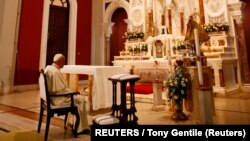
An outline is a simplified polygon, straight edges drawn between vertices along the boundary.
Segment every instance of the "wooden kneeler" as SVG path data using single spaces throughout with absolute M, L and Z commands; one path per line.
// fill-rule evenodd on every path
M 120 123 L 120 121 L 117 117 L 110 115 L 98 115 L 93 117 L 93 122 L 92 120 L 93 124 L 94 125 L 115 125 Z
M 113 93 L 112 100 L 113 98 L 112 105 L 112 113 L 109 115 L 98 115 L 94 117 L 93 118 L 93 125 L 108 125 L 125 124 L 123 125 L 130 124 L 137 124 L 137 120 L 138 120 L 137 116 L 135 114 L 136 110 L 135 106 L 134 89 L 135 82 L 139 80 L 140 78 L 141 77 L 137 75 L 123 74 L 117 74 L 110 77 L 109 80 L 112 81 Z M 130 108 L 127 108 L 126 91 L 126 86 L 128 82 L 130 86 Z M 121 102 L 119 106 L 117 103 L 117 85 L 118 81 L 121 85 Z

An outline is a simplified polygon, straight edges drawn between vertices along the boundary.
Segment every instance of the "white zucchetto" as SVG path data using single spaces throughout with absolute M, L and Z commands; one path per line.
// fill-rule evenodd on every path
M 59 54 L 61 53 L 57 54 L 56 54 L 53 59 L 54 62 L 58 61 L 59 59 L 63 57 L 63 54 Z

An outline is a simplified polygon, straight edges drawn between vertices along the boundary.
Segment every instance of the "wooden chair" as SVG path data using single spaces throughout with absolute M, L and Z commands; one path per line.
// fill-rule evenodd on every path
M 72 126 L 72 131 L 75 137 L 77 137 L 77 129 L 79 125 L 80 117 L 78 111 L 77 106 L 74 105 L 74 101 L 73 96 L 77 94 L 79 94 L 79 92 L 75 92 L 59 94 L 55 94 L 49 93 L 47 84 L 46 73 L 45 75 L 43 68 L 40 72 L 39 82 L 40 96 L 40 114 L 38 126 L 38 133 L 40 133 L 41 125 L 44 111 L 47 111 L 46 127 L 45 132 L 45 136 L 44 140 L 47 141 L 50 123 L 51 118 L 55 116 L 53 115 L 56 114 L 59 116 L 65 115 L 64 128 L 67 129 L 67 124 L 66 126 L 68 114 L 71 113 L 71 114 L 76 116 L 76 120 L 75 125 Z M 51 98 L 58 97 L 66 97 L 64 96 L 72 98 L 71 99 L 71 103 L 68 105 L 59 106 L 55 106 L 51 104 Z

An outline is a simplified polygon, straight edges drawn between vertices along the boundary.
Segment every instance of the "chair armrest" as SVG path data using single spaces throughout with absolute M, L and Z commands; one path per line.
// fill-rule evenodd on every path
M 73 96 L 76 95 L 81 94 L 78 92 L 66 92 L 64 93 L 57 94 L 53 93 L 50 93 L 49 96 L 50 98 L 55 97 L 70 97 L 71 101 L 71 104 L 70 104 L 72 108 L 74 105 L 74 101 Z

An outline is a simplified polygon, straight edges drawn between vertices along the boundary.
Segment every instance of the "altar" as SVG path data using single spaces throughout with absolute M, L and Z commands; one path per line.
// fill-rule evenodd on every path
M 113 65 L 116 66 L 120 66 L 124 68 L 125 73 L 136 74 L 140 76 L 142 78 L 137 82 L 144 83 L 151 83 L 157 79 L 157 80 L 162 81 L 166 79 L 170 74 L 171 71 L 170 66 L 168 60 L 162 59 L 151 59 L 147 60 L 135 60 L 137 61 L 129 60 L 117 60 L 113 61 Z
M 202 49 L 207 59 L 208 66 L 211 66 L 213 71 L 213 80 L 214 78 L 213 85 L 213 91 L 218 95 L 225 96 L 231 93 L 233 93 L 239 91 L 240 86 L 239 88 L 237 73 L 237 69 L 238 59 L 236 55 L 236 51 L 234 45 L 234 37 L 233 37 L 223 32 L 219 33 L 210 35 L 210 39 L 207 43 L 203 44 Z
M 75 86 L 74 85 L 75 90 L 77 90 L 78 82 L 78 75 L 82 74 L 83 75 L 88 75 L 89 79 L 88 81 L 89 89 L 89 94 L 88 96 L 90 104 L 90 110 L 97 110 L 103 108 L 108 108 L 112 106 L 112 83 L 107 79 L 113 75 L 121 73 L 125 73 L 124 68 L 120 66 L 98 66 L 78 65 L 65 65 L 61 70 L 61 72 L 67 74 L 66 77 L 68 81 L 70 81 L 69 77 L 75 75 L 74 82 L 73 82 Z M 120 94 L 118 90 L 118 95 Z

